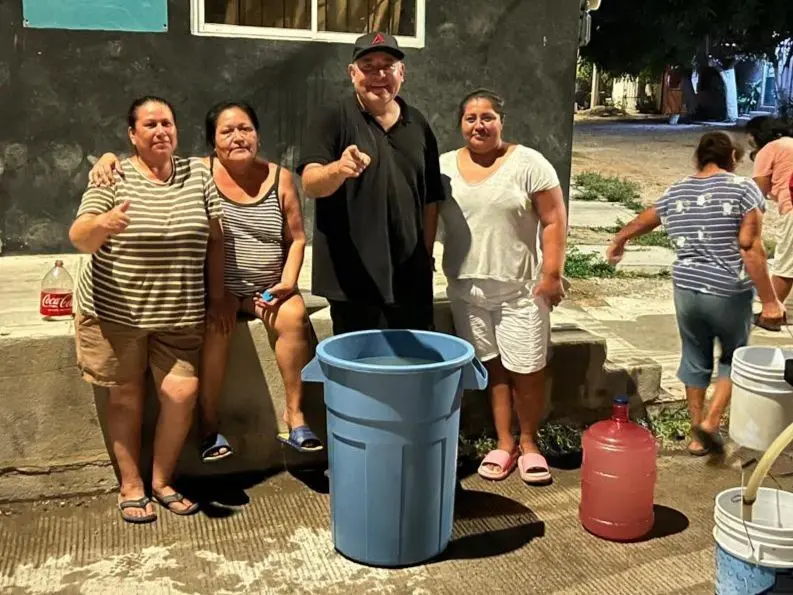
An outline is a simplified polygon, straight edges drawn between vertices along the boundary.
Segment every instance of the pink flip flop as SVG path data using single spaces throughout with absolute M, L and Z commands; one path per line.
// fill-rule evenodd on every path
M 517 463 L 521 479 L 526 483 L 530 485 L 537 486 L 547 485 L 552 482 L 552 478 L 549 466 L 544 456 L 538 453 L 527 453 L 522 455 L 518 458 Z
M 511 474 L 515 467 L 518 456 L 518 450 L 516 449 L 511 453 L 501 449 L 494 449 L 489 452 L 483 460 L 478 469 L 478 474 L 485 479 L 495 481 L 499 481 L 505 479 Z M 487 465 L 497 466 L 500 471 L 491 470 Z

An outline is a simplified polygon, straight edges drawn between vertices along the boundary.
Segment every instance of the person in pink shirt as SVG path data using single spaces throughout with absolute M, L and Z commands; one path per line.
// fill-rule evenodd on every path
M 793 126 L 772 116 L 761 116 L 754 118 L 747 123 L 746 130 L 749 142 L 753 149 L 751 156 L 754 162 L 753 177 L 763 194 L 777 203 L 778 211 L 782 219 L 782 226 L 778 233 L 772 279 L 775 291 L 780 301 L 784 303 L 793 288 L 793 202 L 791 198 L 791 179 L 793 175 Z M 761 317 L 755 320 L 760 327 L 776 331 L 780 330 L 779 324 L 767 324 Z

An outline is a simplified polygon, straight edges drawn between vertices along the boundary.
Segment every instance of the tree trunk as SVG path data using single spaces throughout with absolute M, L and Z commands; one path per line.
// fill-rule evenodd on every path
M 596 64 L 593 64 L 592 69 L 591 99 L 590 100 L 590 109 L 592 109 L 599 105 L 600 95 L 600 85 L 599 74 L 598 69 Z
M 777 59 L 774 65 L 776 74 L 776 80 L 778 103 L 782 108 L 785 104 L 793 104 L 793 42 L 788 41 L 779 46 L 775 55 Z
M 693 72 L 689 71 L 685 71 L 682 77 L 682 85 L 683 102 L 686 109 L 686 113 L 689 117 L 693 117 L 697 110 L 698 106 L 698 102 L 696 92 L 692 78 Z
M 738 111 L 738 95 L 735 69 L 733 67 L 726 69 L 720 69 L 719 73 L 724 83 L 725 87 L 726 119 L 732 122 L 737 121 L 739 116 Z

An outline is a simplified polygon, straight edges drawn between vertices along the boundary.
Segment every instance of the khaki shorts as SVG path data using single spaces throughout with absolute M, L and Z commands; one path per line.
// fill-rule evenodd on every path
M 793 211 L 781 216 L 782 224 L 777 235 L 777 245 L 775 251 L 772 275 L 788 279 L 793 279 Z
M 203 325 L 170 331 L 154 331 L 100 320 L 96 318 L 77 314 L 75 318 L 75 328 L 77 360 L 84 379 L 93 384 L 106 387 L 115 387 L 133 382 L 143 376 L 149 366 L 154 370 L 164 375 L 171 374 L 183 377 L 197 377 L 201 346 L 204 338 Z

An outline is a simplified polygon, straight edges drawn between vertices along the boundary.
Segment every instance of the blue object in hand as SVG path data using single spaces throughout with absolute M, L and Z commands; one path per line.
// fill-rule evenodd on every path
M 269 290 L 265 290 L 260 294 L 262 299 L 267 302 L 273 301 L 274 297 Z

